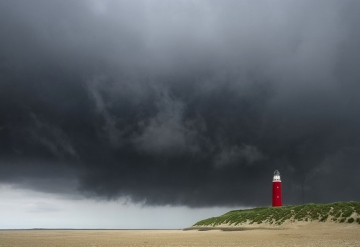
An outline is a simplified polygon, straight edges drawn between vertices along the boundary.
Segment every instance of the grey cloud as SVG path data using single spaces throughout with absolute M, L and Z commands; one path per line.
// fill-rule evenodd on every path
M 305 188 L 305 201 L 358 200 L 358 192 L 354 184 L 359 158 L 359 82 L 358 62 L 360 58 L 359 13 L 360 5 L 358 1 L 179 1 L 64 1 L 0 1 L 0 183 L 11 183 L 51 193 L 77 193 L 107 199 L 122 197 L 145 205 L 185 205 L 193 207 L 224 205 L 267 205 L 272 172 L 278 168 L 283 176 L 285 202 L 289 204 L 302 202 L 301 188 Z M 337 177 L 342 179 L 344 185 L 334 188 L 334 193 L 325 190 Z M 249 186 L 253 192 L 249 195 Z
M 227 148 L 223 149 L 220 154 L 216 157 L 215 161 L 215 165 L 216 167 L 220 167 L 230 165 L 253 165 L 255 162 L 263 160 L 265 158 L 263 154 L 254 146 L 243 144 L 239 147 L 240 146 L 234 146 Z
M 95 112 L 104 118 L 104 125 L 102 128 L 102 132 L 106 133 L 106 137 L 110 142 L 112 146 L 118 146 L 121 141 L 120 139 L 121 137 L 122 132 L 118 129 L 117 130 L 116 125 L 117 119 L 107 110 L 109 106 L 107 106 L 98 88 L 98 84 L 97 80 L 102 80 L 100 79 L 95 79 L 90 83 L 89 90 L 90 94 L 92 97 L 95 104 Z
M 138 149 L 154 155 L 171 154 L 181 155 L 185 152 L 196 152 L 199 148 L 196 142 L 196 131 L 189 128 L 184 121 L 184 106 L 181 102 L 172 100 L 166 91 L 159 94 L 158 101 L 156 104 L 158 112 L 155 116 L 149 119 L 145 122 L 143 121 L 139 123 L 140 129 L 140 134 L 135 135 L 133 140 Z
M 76 158 L 77 154 L 68 136 L 59 128 L 55 126 L 52 126 L 45 122 L 40 120 L 35 114 L 30 114 L 31 118 L 33 122 L 33 128 L 29 129 L 30 134 L 35 141 L 40 143 L 46 147 L 51 153 L 59 158 L 63 158 L 66 154 Z
M 32 204 L 27 206 L 27 210 L 28 212 L 37 213 L 47 213 L 52 212 L 59 211 L 58 206 L 51 203 L 37 202 L 36 202 Z

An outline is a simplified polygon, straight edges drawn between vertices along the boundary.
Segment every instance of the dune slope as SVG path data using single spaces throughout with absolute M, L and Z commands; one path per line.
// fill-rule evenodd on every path
M 326 204 L 308 204 L 291 206 L 275 207 L 265 207 L 243 210 L 237 210 L 231 211 L 223 215 L 202 220 L 194 224 L 193 227 L 240 226 L 280 226 L 285 224 L 283 223 L 310 222 L 323 222 L 346 223 L 360 224 L 360 202 L 349 201 L 351 202 L 338 202 Z

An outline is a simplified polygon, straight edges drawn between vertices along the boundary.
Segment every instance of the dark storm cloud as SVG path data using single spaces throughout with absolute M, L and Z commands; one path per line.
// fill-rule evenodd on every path
M 301 203 L 303 188 L 306 202 L 322 202 L 344 200 L 359 200 L 359 190 L 356 186 L 360 153 L 359 79 L 360 43 L 359 16 L 360 4 L 356 1 L 132 1 L 18 1 L 0 1 L 0 181 L 54 193 L 79 193 L 106 199 L 122 197 L 149 205 L 185 205 L 193 207 L 223 205 L 268 205 L 270 200 L 270 188 L 273 170 L 278 169 L 282 172 L 284 187 L 284 204 Z

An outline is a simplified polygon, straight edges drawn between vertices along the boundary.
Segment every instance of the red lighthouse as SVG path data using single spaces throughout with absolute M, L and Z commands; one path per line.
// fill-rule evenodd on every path
M 280 172 L 277 170 L 275 170 L 273 178 L 272 193 L 272 205 L 273 207 L 282 206 L 282 189 L 281 185 Z

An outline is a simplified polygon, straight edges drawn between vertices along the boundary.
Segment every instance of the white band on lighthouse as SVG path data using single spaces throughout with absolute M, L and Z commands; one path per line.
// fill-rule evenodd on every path
M 273 182 L 281 182 L 280 176 L 280 172 L 277 170 L 275 170 L 273 178 Z

